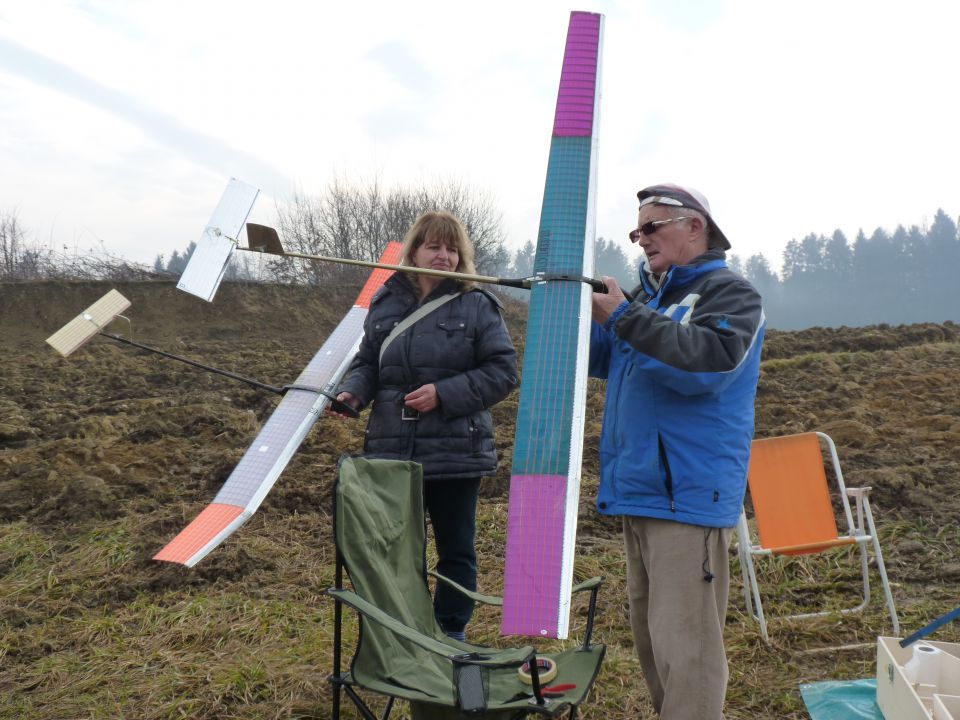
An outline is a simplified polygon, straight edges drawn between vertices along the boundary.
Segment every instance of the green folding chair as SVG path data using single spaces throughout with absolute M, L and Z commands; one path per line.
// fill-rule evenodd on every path
M 365 720 L 379 719 L 357 690 L 361 688 L 385 697 L 380 719 L 388 719 L 397 698 L 409 700 L 414 720 L 444 720 L 467 717 L 506 720 L 534 713 L 552 717 L 568 711 L 572 719 L 597 677 L 606 646 L 590 643 L 600 577 L 588 580 L 573 589 L 591 592 L 583 644 L 554 654 L 537 654 L 533 646 L 499 649 L 458 642 L 446 636 L 436 622 L 428 582 L 422 467 L 412 462 L 343 457 L 340 462 L 334 500 L 334 526 L 337 554 L 335 587 L 326 591 L 335 601 L 333 672 L 331 676 L 334 720 L 340 717 L 341 693 L 345 693 Z M 349 670 L 342 670 L 342 605 L 352 607 L 360 616 L 359 634 Z M 438 582 L 445 582 L 479 602 L 501 604 L 501 599 L 470 592 L 439 576 Z M 345 568 L 353 590 L 343 586 Z

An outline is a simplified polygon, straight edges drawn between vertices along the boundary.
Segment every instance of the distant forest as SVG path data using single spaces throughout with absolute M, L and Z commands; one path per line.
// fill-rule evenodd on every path
M 941 208 L 929 228 L 899 226 L 892 234 L 878 227 L 869 237 L 860 231 L 851 244 L 839 229 L 829 237 L 812 233 L 801 240 L 792 239 L 785 248 L 779 273 L 774 270 L 765 256 L 759 253 L 744 260 L 736 254 L 728 254 L 728 263 L 733 270 L 748 279 L 762 295 L 769 328 L 792 330 L 815 326 L 860 326 L 874 324 L 903 324 L 960 320 L 960 241 L 957 224 Z M 638 263 L 623 252 L 623 244 L 601 238 L 597 242 L 596 274 L 615 277 L 622 286 L 630 288 L 638 283 Z M 521 276 L 530 272 L 533 266 L 534 244 L 530 241 L 513 256 L 509 272 Z
M 859 326 L 873 324 L 903 324 L 960 320 L 960 284 L 957 273 L 960 268 L 960 241 L 957 224 L 940 208 L 929 228 L 898 226 L 892 234 L 878 228 L 868 238 L 861 229 L 852 243 L 837 229 L 829 238 L 812 233 L 801 240 L 791 240 L 785 248 L 779 277 L 772 272 L 764 256 L 754 255 L 743 264 L 735 257 L 731 259 L 731 267 L 751 281 L 763 297 L 769 326 L 786 330 L 817 326 Z

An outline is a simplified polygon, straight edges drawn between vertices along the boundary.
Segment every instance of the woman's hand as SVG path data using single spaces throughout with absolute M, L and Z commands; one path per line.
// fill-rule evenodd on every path
M 406 406 L 423 413 L 429 412 L 436 409 L 439 405 L 439 400 L 434 383 L 430 383 L 420 387 L 408 394 L 404 398 L 404 403 Z
M 349 392 L 343 391 L 336 396 L 337 401 L 341 402 L 355 409 L 359 407 L 360 403 L 359 398 Z M 342 419 L 351 419 L 347 415 L 335 411 L 328 405 L 325 410 L 326 414 L 338 417 Z

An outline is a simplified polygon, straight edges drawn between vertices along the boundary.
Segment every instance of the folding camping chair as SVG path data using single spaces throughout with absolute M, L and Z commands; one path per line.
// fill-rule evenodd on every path
M 741 513 L 738 525 L 738 550 L 742 570 L 747 611 L 758 621 L 763 639 L 770 642 L 753 560 L 754 556 L 811 554 L 855 544 L 859 547 L 863 582 L 863 599 L 858 605 L 838 610 L 842 614 L 858 613 L 865 608 L 870 600 L 867 546 L 872 545 L 895 635 L 899 633 L 899 623 L 869 502 L 869 487 L 849 488 L 845 486 L 835 445 L 830 437 L 820 431 L 753 441 L 748 476 L 749 487 L 760 543 L 753 543 L 745 512 Z M 825 442 L 829 450 L 839 492 L 839 500 L 848 529 L 844 535 L 839 534 L 821 451 L 821 440 Z M 790 615 L 787 620 L 829 615 L 836 611 L 821 611 Z M 855 501 L 855 521 L 850 499 Z
M 343 457 L 340 463 L 334 495 L 334 529 L 337 555 L 335 587 L 326 592 L 335 599 L 334 649 L 332 682 L 334 720 L 339 719 L 341 692 L 345 692 L 366 720 L 378 718 L 357 690 L 361 688 L 386 697 L 381 717 L 388 718 L 396 698 L 410 700 L 413 718 L 519 718 L 533 712 L 552 717 L 568 710 L 572 719 L 596 679 L 606 646 L 590 643 L 600 578 L 593 578 L 574 588 L 592 592 L 583 644 L 554 654 L 537 654 L 531 645 L 503 650 L 458 642 L 446 636 L 435 621 L 426 568 L 426 537 L 421 466 L 412 462 Z M 354 608 L 360 615 L 360 631 L 350 669 L 342 672 L 342 604 Z M 474 593 L 447 582 L 478 601 L 500 605 L 500 599 Z M 347 569 L 353 591 L 343 588 L 343 568 Z

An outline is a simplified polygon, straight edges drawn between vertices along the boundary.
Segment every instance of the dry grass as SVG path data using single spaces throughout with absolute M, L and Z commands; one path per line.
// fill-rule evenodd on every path
M 192 570 L 154 563 L 148 559 L 210 500 L 274 405 L 262 394 L 100 342 L 65 362 L 47 352 L 37 327 L 54 329 L 106 291 L 102 286 L 18 287 L 0 303 L 0 702 L 0 718 L 164 718 L 328 718 L 333 604 L 321 594 L 334 580 L 328 492 L 337 455 L 359 449 L 363 424 L 325 424 L 309 437 L 259 512 L 236 535 Z M 877 520 L 903 628 L 909 633 L 957 605 L 960 592 L 958 473 L 960 466 L 960 401 L 950 389 L 960 384 L 960 346 L 955 325 L 772 334 L 757 399 L 758 435 L 828 428 L 837 442 L 849 486 L 872 484 Z M 222 305 L 198 304 L 166 285 L 122 287 L 141 319 L 139 339 L 277 384 L 301 368 L 344 308 L 328 298 L 224 287 Z M 829 617 L 791 624 L 771 619 L 772 645 L 764 644 L 753 621 L 745 617 L 739 566 L 731 554 L 732 584 L 726 636 L 731 673 L 726 714 L 730 718 L 806 718 L 798 689 L 800 682 L 873 676 L 876 636 L 891 632 L 878 589 L 864 618 Z M 584 718 L 622 720 L 652 717 L 628 628 L 619 522 L 595 513 L 596 441 L 601 421 L 602 383 L 590 381 L 576 577 L 605 576 L 594 637 L 609 648 L 594 694 L 583 710 Z M 814 603 L 838 609 L 845 589 L 858 584 L 858 566 L 841 551 L 828 557 L 765 561 L 764 595 L 771 618 Z M 511 440 L 515 395 L 496 408 L 502 464 L 499 475 L 484 483 L 479 516 L 480 590 L 496 595 L 501 589 Z M 490 608 L 479 610 L 468 631 L 475 641 L 500 645 L 498 614 Z M 806 654 L 807 649 L 861 642 L 871 647 L 824 654 Z M 510 305 L 507 319 L 516 332 L 522 325 L 522 309 Z M 571 644 L 581 631 L 584 607 L 575 605 Z M 937 639 L 960 640 L 960 627 L 939 630 Z M 348 619 L 348 640 L 357 624 Z
M 249 571 L 241 578 L 171 589 L 130 587 L 130 578 L 143 574 L 135 551 L 136 521 L 122 518 L 85 531 L 65 527 L 57 538 L 21 522 L 6 524 L 0 531 L 0 603 L 4 608 L 0 643 L 0 718 L 136 717 L 141 718 L 253 718 L 328 717 L 328 692 L 325 677 L 331 666 L 332 604 L 320 593 L 332 583 L 333 558 L 324 516 L 307 514 L 290 518 L 268 517 L 253 521 L 224 551 L 244 554 Z M 805 718 L 798 690 L 799 682 L 872 676 L 874 648 L 821 655 L 803 654 L 807 648 L 874 641 L 877 635 L 891 632 L 881 604 L 875 601 L 863 620 L 834 617 L 793 623 L 771 622 L 772 646 L 763 644 L 755 624 L 744 616 L 736 558 L 727 633 L 731 672 L 727 714 L 731 718 Z M 618 538 L 593 538 L 577 562 L 577 576 L 603 575 L 607 580 L 600 598 L 595 637 L 610 646 L 593 700 L 584 709 L 583 718 L 652 718 L 627 627 L 622 558 Z M 815 602 L 837 603 L 829 592 L 857 586 L 857 567 L 840 553 L 832 559 L 772 559 L 764 587 L 769 614 L 786 613 Z M 885 524 L 881 533 L 886 547 L 905 547 L 929 569 L 956 548 L 958 529 L 933 529 L 920 521 Z M 917 628 L 956 602 L 956 588 L 933 581 L 917 588 L 892 562 L 902 624 Z M 481 587 L 496 593 L 501 579 L 504 508 L 502 502 L 487 500 L 481 505 Z M 501 643 L 497 609 L 481 608 L 469 629 L 477 642 Z M 577 601 L 570 644 L 579 640 L 585 607 Z M 956 639 L 955 628 L 938 635 Z M 355 631 L 355 621 L 349 620 L 348 639 Z M 545 650 L 565 643 L 543 643 Z

